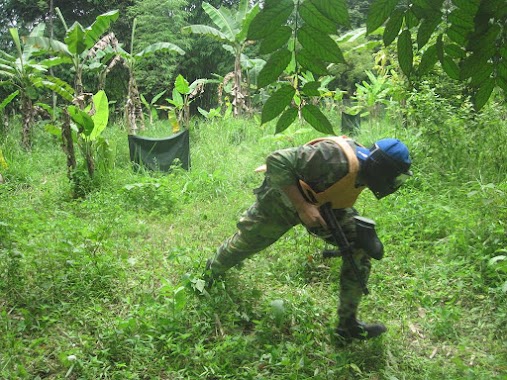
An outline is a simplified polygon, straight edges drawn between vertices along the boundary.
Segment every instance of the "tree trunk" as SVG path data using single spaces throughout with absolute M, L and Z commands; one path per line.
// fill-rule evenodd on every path
M 136 134 L 138 127 L 137 123 L 139 120 L 141 130 L 145 130 L 144 115 L 142 109 L 142 105 L 136 81 L 132 73 L 129 69 L 129 76 L 128 95 L 126 104 L 125 109 L 125 114 L 127 126 L 127 130 L 129 134 Z
M 87 168 L 88 173 L 90 178 L 92 178 L 94 174 L 95 169 L 95 165 L 94 160 L 92 149 L 90 144 L 87 144 L 85 148 L 86 149 L 85 153 L 85 157 Z
M 32 102 L 30 98 L 25 95 L 21 100 L 21 111 L 23 120 L 22 123 L 22 143 L 23 147 L 27 150 L 31 148 L 31 134 L 33 115 L 33 107 Z
M 82 110 L 84 109 L 86 104 L 85 101 L 85 97 L 83 92 L 82 75 L 82 67 L 78 67 L 77 70 L 75 80 L 75 104 Z
M 239 116 L 242 112 L 244 108 L 244 95 L 242 92 L 241 84 L 242 80 L 242 76 L 241 63 L 240 59 L 242 54 L 237 54 L 235 60 L 234 77 L 233 100 L 233 112 L 234 116 Z
M 76 167 L 76 160 L 74 146 L 72 138 L 72 134 L 70 124 L 70 116 L 65 108 L 63 115 L 62 134 L 62 146 L 63 150 L 66 155 L 67 159 L 67 174 L 69 179 L 72 180 L 72 174 Z

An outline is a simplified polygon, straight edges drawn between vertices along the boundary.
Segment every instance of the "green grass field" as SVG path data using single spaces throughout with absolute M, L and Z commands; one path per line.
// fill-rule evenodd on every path
M 238 215 L 255 200 L 251 190 L 263 180 L 254 170 L 271 150 L 301 144 L 318 135 L 316 131 L 295 125 L 282 135 L 273 135 L 273 126 L 261 128 L 255 120 L 219 120 L 197 123 L 190 129 L 192 170 L 176 170 L 170 174 L 134 172 L 129 162 L 126 132 L 115 124 L 106 132 L 115 151 L 114 169 L 106 176 L 100 173 L 95 186 L 84 198 L 73 199 L 59 142 L 42 130 L 36 131 L 32 153 L 20 150 L 18 129 L 3 132 L 0 148 L 9 166 L 1 171 L 6 183 L 0 184 L 0 379 L 368 379 L 372 380 L 465 379 L 507 379 L 507 269 L 504 264 L 507 251 L 507 185 L 501 140 L 507 136 L 507 125 L 487 123 L 480 144 L 464 150 L 466 134 L 455 136 L 456 150 L 437 149 L 414 130 L 374 123 L 363 125 L 357 139 L 367 146 L 379 137 L 399 137 L 412 149 L 414 177 L 397 194 L 379 201 L 366 191 L 356 206 L 361 215 L 374 219 L 387 253 L 382 261 L 374 262 L 369 284 L 371 294 L 364 298 L 360 311 L 361 320 L 385 322 L 389 331 L 379 339 L 339 347 L 332 337 L 336 316 L 340 259 L 324 260 L 318 255 L 324 244 L 297 227 L 272 246 L 245 263 L 240 270 L 233 269 L 209 291 L 201 291 L 201 276 L 205 261 L 225 238 L 233 233 Z M 488 149 L 495 158 L 475 154 Z

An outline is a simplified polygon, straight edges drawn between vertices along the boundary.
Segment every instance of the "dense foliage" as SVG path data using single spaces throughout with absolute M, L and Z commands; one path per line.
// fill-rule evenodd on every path
M 385 47 L 397 40 L 397 56 L 400 69 L 410 82 L 427 73 L 439 62 L 447 76 L 465 82 L 470 90 L 476 109 L 482 108 L 496 87 L 507 93 L 507 52 L 505 45 L 507 34 L 507 3 L 502 0 L 445 1 L 441 0 L 374 0 L 369 8 L 366 23 L 368 33 L 372 33 L 385 24 L 383 39 Z M 318 89 L 320 82 L 302 84 L 297 77 L 308 71 L 318 75 L 327 75 L 330 64 L 345 63 L 342 51 L 333 37 L 337 31 L 337 26 L 350 26 L 350 20 L 345 0 L 334 1 L 318 0 L 297 1 L 287 0 L 266 0 L 261 12 L 252 22 L 249 32 L 249 38 L 261 42 L 260 53 L 271 54 L 259 77 L 259 88 L 278 82 L 279 88 L 263 108 L 262 123 L 279 116 L 277 131 L 282 131 L 294 121 L 298 112 L 316 129 L 330 134 L 331 124 L 309 99 L 320 96 Z M 285 71 L 290 77 L 289 83 L 277 80 Z M 414 60 L 419 55 L 423 55 L 415 71 Z M 413 33 L 417 36 L 415 44 L 412 37 Z

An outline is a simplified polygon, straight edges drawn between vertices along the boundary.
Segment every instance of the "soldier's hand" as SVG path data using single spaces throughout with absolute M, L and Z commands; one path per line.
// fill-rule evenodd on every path
M 327 225 L 325 221 L 322 217 L 319 209 L 316 205 L 309 203 L 305 202 L 305 203 L 298 205 L 300 206 L 297 210 L 300 219 L 303 224 L 307 227 L 320 227 L 327 228 Z
M 286 186 L 282 190 L 288 197 L 294 206 L 298 214 L 301 221 L 305 226 L 310 228 L 315 227 L 322 227 L 327 228 L 326 222 L 324 220 L 321 215 L 319 208 L 315 205 L 306 201 L 296 184 Z

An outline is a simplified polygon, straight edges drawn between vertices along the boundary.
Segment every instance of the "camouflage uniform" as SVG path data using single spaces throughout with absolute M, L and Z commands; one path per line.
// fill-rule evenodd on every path
M 254 190 L 257 200 L 241 217 L 237 225 L 238 231 L 220 246 L 211 266 L 213 274 L 218 275 L 272 244 L 292 227 L 301 223 L 295 208 L 281 189 L 302 179 L 316 191 L 323 191 L 348 173 L 348 165 L 346 157 L 338 146 L 332 142 L 324 141 L 314 145 L 308 145 L 276 151 L 266 158 L 267 169 L 264 182 L 259 188 Z M 344 259 L 341 270 L 340 286 L 340 305 L 337 313 L 341 319 L 354 318 L 362 295 L 362 289 L 358 280 L 348 261 Z M 350 242 L 354 242 L 356 225 L 352 217 L 358 213 L 352 208 L 334 210 L 337 220 Z M 361 248 L 353 251 L 354 259 L 366 285 L 370 270 L 370 258 Z M 317 235 L 330 243 L 334 243 L 328 231 L 321 228 L 308 229 L 310 233 Z M 353 141 L 349 142 L 356 150 Z

